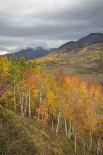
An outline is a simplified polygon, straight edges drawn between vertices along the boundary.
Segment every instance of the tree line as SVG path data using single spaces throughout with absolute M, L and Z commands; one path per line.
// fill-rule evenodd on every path
M 74 141 L 74 152 L 77 153 L 77 144 L 79 141 L 82 145 L 85 155 L 87 150 L 91 151 L 95 149 L 96 154 L 99 155 L 103 153 L 103 94 L 102 89 L 99 84 L 91 83 L 80 79 L 79 77 L 67 75 L 65 69 L 60 68 L 53 73 L 48 73 L 44 66 L 37 65 L 35 61 L 33 62 L 27 61 L 22 58 L 16 58 L 8 59 L 4 57 L 0 57 L 0 102 L 2 106 L 4 105 L 18 113 L 20 113 L 23 117 L 27 117 L 35 119 L 37 121 L 41 121 L 50 125 L 51 127 L 51 132 L 53 132 L 57 137 L 61 128 L 64 128 L 66 138 Z

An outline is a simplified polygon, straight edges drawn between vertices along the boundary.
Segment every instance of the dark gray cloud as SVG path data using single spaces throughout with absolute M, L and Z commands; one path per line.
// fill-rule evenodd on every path
M 62 0 L 64 1 L 56 0 L 22 0 L 0 0 L 0 48 L 3 49 L 7 49 L 10 51 L 14 51 L 20 48 L 22 48 L 28 46 L 32 46 L 39 45 L 39 44 L 45 47 L 54 47 L 58 46 L 63 43 L 70 40 L 75 40 L 80 38 L 92 32 L 103 32 L 103 0 Z

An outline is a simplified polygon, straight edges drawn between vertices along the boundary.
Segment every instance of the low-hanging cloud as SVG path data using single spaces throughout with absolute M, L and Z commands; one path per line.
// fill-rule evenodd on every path
M 103 32 L 103 0 L 62 0 L 64 1 L 56 0 L 22 0 L 0 0 L 0 48 L 3 49 L 7 49 L 11 51 L 10 49 L 15 50 L 29 46 L 40 45 L 46 47 L 46 48 L 59 46 L 61 44 L 67 41 L 71 40 L 75 40 L 88 34 L 88 33 L 95 32 Z

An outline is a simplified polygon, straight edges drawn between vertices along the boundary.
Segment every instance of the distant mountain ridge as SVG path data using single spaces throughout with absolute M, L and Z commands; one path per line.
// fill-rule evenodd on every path
M 43 56 L 44 56 L 49 53 L 49 51 L 39 46 L 40 47 L 33 48 L 29 47 L 25 49 L 20 50 L 19 52 L 8 54 L 7 55 L 8 58 L 13 57 L 23 57 L 28 60 L 30 59 L 37 58 Z
M 40 47 L 33 48 L 29 47 L 25 49 L 20 50 L 20 51 L 15 53 L 7 54 L 6 55 L 8 58 L 13 57 L 23 57 L 28 60 L 44 56 L 49 54 L 65 52 L 72 52 L 79 51 L 79 50 L 94 44 L 98 43 L 102 43 L 103 41 L 103 34 L 101 33 L 90 33 L 89 35 L 83 38 L 78 40 L 79 41 L 71 41 L 64 44 L 58 48 L 53 48 L 49 50 L 47 50 L 39 46 Z
M 71 41 L 64 44 L 58 48 L 58 50 L 63 51 L 70 51 L 70 52 L 79 50 L 81 48 L 85 48 L 86 47 L 94 44 L 103 42 L 103 34 L 101 33 L 90 33 L 89 35 L 83 38 L 78 40 L 79 41 Z

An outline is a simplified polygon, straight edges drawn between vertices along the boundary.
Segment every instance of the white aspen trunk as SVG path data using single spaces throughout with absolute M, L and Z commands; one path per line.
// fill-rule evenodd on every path
M 69 122 L 69 129 L 68 134 L 68 138 L 71 139 L 72 133 L 71 134 L 72 127 L 70 119 Z
M 75 137 L 75 130 L 74 125 L 71 126 L 72 136 Z
M 24 118 L 24 114 L 23 101 L 23 97 L 21 97 L 21 113 Z
M 75 140 L 75 155 L 77 152 L 77 140 L 76 133 L 74 138 Z
M 58 120 L 56 130 L 56 136 L 57 136 L 59 128 L 60 120 L 60 111 L 58 115 Z
M 16 112 L 16 89 L 15 82 L 13 88 L 14 100 L 14 108 Z
M 66 117 L 65 120 L 65 132 L 67 138 L 68 133 L 67 124 Z
M 93 142 L 92 137 L 92 133 L 91 130 L 89 134 L 90 138 L 90 143 L 89 150 L 93 149 L 92 148 L 92 142 L 93 144 L 92 140 Z
M 97 155 L 101 154 L 100 153 L 100 137 L 98 137 L 98 141 L 97 148 Z
M 31 117 L 31 92 L 30 87 L 28 91 L 29 99 L 29 117 Z
M 25 98 L 25 106 L 24 111 L 24 115 L 26 115 L 27 105 L 27 98 Z
M 56 136 L 57 136 L 59 128 L 60 122 L 61 109 L 60 104 L 60 102 L 61 100 L 59 95 L 58 102 L 58 110 L 59 110 L 57 123 L 56 132 Z
M 52 119 L 52 133 L 54 129 L 54 123 Z
M 60 126 L 65 125 L 65 123 L 64 118 L 62 113 L 61 116 Z

